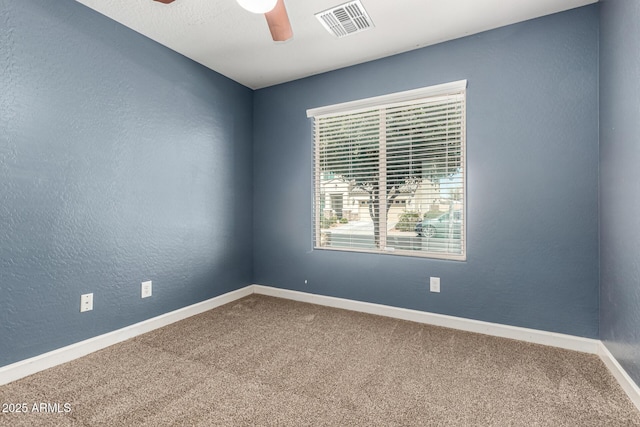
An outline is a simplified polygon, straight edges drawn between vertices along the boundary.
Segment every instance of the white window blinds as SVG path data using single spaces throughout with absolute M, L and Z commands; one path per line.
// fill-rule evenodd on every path
M 377 252 L 451 259 L 465 259 L 466 222 L 465 197 L 465 98 L 466 80 L 422 89 L 310 110 L 307 115 L 314 118 L 314 247 L 324 249 Z

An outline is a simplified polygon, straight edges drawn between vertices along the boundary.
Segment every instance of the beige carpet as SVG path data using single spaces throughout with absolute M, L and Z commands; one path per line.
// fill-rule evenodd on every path
M 251 296 L 10 384 L 0 388 L 0 403 L 26 403 L 28 414 L 0 414 L 0 424 L 8 426 L 100 426 L 179 425 L 198 426 L 228 425 L 349 426 L 361 425 L 494 426 L 640 426 L 640 415 L 597 356 L 447 329 L 257 295 Z M 35 405 L 57 413 L 32 412 Z

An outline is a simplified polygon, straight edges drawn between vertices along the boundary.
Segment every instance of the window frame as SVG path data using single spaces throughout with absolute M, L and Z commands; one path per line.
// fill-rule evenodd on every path
M 307 109 L 307 117 L 314 119 L 313 130 L 313 170 L 312 174 L 313 200 L 313 212 L 312 243 L 313 249 L 378 254 L 384 254 L 448 260 L 465 261 L 467 257 L 467 233 L 468 225 L 467 214 L 466 109 L 466 97 L 467 79 L 452 82 L 384 95 L 315 108 Z M 341 247 L 322 246 L 321 215 L 322 213 L 318 207 L 322 203 L 320 199 L 321 195 L 320 144 L 316 119 L 359 113 L 375 109 L 379 109 L 383 117 L 387 109 L 397 106 L 423 103 L 427 100 L 434 100 L 440 97 L 447 98 L 456 94 L 462 98 L 460 149 L 460 167 L 462 171 L 462 214 L 461 253 L 388 248 L 384 246 L 387 236 L 386 227 L 380 227 L 380 247 L 371 249 L 365 248 Z M 379 157 L 382 170 L 386 161 L 386 135 L 385 142 L 380 148 Z M 381 212 L 386 208 L 387 200 L 384 196 L 378 200 L 378 208 Z M 380 188 L 387 183 L 383 179 L 378 181 Z M 386 177 L 386 170 L 380 174 Z M 384 121 L 379 127 L 384 128 Z M 387 217 L 384 221 L 386 226 Z

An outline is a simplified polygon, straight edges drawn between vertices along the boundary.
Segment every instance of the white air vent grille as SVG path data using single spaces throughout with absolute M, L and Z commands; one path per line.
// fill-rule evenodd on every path
M 348 35 L 357 33 L 373 27 L 373 23 L 359 0 L 355 0 L 319 13 L 315 15 L 322 24 L 329 32 L 337 37 L 344 37 Z

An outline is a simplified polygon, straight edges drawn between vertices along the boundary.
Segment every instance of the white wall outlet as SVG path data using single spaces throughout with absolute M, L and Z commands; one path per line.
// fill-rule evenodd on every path
M 440 292 L 440 278 L 438 277 L 430 277 L 430 291 L 433 292 Z
M 306 278 L 304 282 L 306 284 L 308 284 L 308 280 Z
M 80 312 L 84 312 L 93 310 L 93 293 L 88 293 L 90 294 L 81 294 Z
M 146 281 L 141 283 L 141 298 L 146 298 L 152 296 L 152 281 Z

